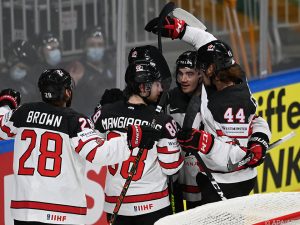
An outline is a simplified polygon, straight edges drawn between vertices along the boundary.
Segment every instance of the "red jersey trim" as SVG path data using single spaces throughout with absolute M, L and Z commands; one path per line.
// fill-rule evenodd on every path
M 82 215 L 86 215 L 87 211 L 87 208 L 85 207 L 80 207 L 64 205 L 49 203 L 40 202 L 30 201 L 11 201 L 11 208 L 16 209 L 33 209 L 50 211 L 66 213 Z
M 180 150 L 178 149 L 171 151 L 167 148 L 169 147 L 164 146 L 166 147 L 157 147 L 157 152 L 161 154 L 174 154 L 180 152 Z
M 184 160 L 184 156 L 183 158 L 180 154 L 178 161 L 170 163 L 166 163 L 162 162 L 159 160 L 159 162 L 160 166 L 164 168 L 165 169 L 174 169 L 178 167 Z
M 84 146 L 84 145 L 93 140 L 97 139 L 99 137 L 93 137 L 95 138 L 88 139 L 88 140 L 83 142 L 82 140 L 79 140 L 78 146 L 75 148 L 75 151 L 78 153 L 81 151 Z
M 14 135 L 15 134 L 11 133 L 11 129 L 8 127 L 4 125 L 4 126 L 1 127 L 1 130 L 6 133 L 8 137 L 13 137 Z
M 163 198 L 169 196 L 168 189 L 163 190 L 165 191 L 151 193 L 149 194 L 133 195 L 129 196 L 125 196 L 123 200 L 123 203 L 133 203 L 149 201 Z M 116 203 L 119 196 L 109 196 L 105 195 L 105 201 L 108 203 Z
M 93 161 L 96 153 L 98 149 L 98 148 L 102 146 L 104 142 L 100 143 L 102 144 L 99 144 L 94 148 L 87 154 L 86 159 L 91 162 Z

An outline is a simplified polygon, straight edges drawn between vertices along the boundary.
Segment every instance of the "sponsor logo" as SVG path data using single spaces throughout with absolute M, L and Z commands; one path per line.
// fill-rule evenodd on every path
M 205 154 L 206 153 L 208 149 L 207 150 L 208 146 L 209 142 L 208 144 L 209 139 L 208 141 L 209 137 L 208 134 L 205 132 L 203 132 L 201 136 L 201 140 L 202 138 L 201 144 L 200 151 Z
M 47 214 L 47 220 L 54 221 L 60 221 L 61 222 L 66 221 L 67 217 L 64 215 L 65 216 L 53 214 Z
M 139 143 L 140 134 L 139 131 L 138 126 L 134 126 L 136 131 L 135 144 L 136 145 L 140 144 Z
M 135 212 L 140 211 L 144 211 L 151 210 L 154 206 L 154 205 L 150 203 L 150 204 L 141 205 L 135 206 L 134 205 L 134 210 Z
M 94 130 L 88 129 L 90 130 L 86 130 L 79 133 L 78 135 L 83 138 L 86 137 L 86 138 L 97 134 L 96 133 Z

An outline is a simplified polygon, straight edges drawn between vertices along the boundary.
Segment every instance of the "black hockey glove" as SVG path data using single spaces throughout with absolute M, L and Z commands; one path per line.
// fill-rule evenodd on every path
M 0 92 L 0 107 L 8 105 L 11 109 L 16 109 L 20 104 L 21 100 L 21 96 L 19 92 L 13 89 L 8 88 L 10 89 L 5 89 Z
M 164 37 L 175 39 L 179 38 L 180 39 L 182 38 L 185 32 L 187 24 L 186 24 L 184 20 L 181 20 L 177 18 L 173 18 L 168 16 L 163 20 L 163 22 L 161 30 L 161 35 Z M 148 22 L 149 23 L 145 26 L 145 30 L 149 32 L 151 32 L 155 34 L 158 34 L 158 30 L 159 18 L 157 17 Z
M 154 143 L 160 139 L 160 131 L 157 130 L 148 126 L 133 125 L 129 125 L 131 126 L 128 126 L 127 135 L 127 139 L 129 148 L 132 149 L 136 148 L 136 147 L 150 150 L 151 149 L 153 148 Z
M 177 139 L 183 151 L 188 152 L 197 152 L 199 151 L 204 154 L 208 154 L 212 148 L 214 143 L 214 136 L 209 133 L 202 130 L 192 129 L 188 130 L 180 130 L 178 133 Z
M 263 163 L 263 162 L 265 158 L 266 152 L 269 146 L 269 140 L 266 134 L 258 132 L 257 132 L 253 134 L 252 135 L 248 142 L 247 152 L 246 157 L 252 154 L 252 159 L 246 164 L 250 167 L 255 167 Z

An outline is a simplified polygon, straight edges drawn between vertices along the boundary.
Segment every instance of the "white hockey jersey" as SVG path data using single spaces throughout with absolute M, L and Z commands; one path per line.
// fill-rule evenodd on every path
M 203 84 L 201 98 L 201 120 L 204 125 L 204 130 L 216 136 L 213 147 L 209 154 L 205 155 L 199 152 L 206 166 L 211 170 L 213 175 L 217 182 L 222 183 L 233 183 L 248 180 L 254 178 L 257 174 L 256 168 L 248 168 L 229 173 L 228 172 L 227 166 L 229 157 L 233 163 L 239 162 L 244 157 L 246 153 L 243 147 L 247 147 L 248 138 L 255 132 L 261 132 L 266 134 L 270 141 L 271 135 L 269 127 L 266 121 L 260 117 L 255 117 L 256 105 L 251 93 L 245 79 L 243 83 L 231 86 L 226 88 L 221 91 L 214 91 L 207 95 L 206 89 Z M 206 44 L 216 39 L 213 35 L 201 29 L 188 26 L 182 40 L 192 45 L 197 49 Z
M 185 200 L 193 202 L 201 200 L 201 191 L 196 182 L 196 177 L 199 172 L 199 164 L 194 155 L 192 155 L 189 153 L 182 152 L 184 159 L 184 165 L 180 170 L 178 176 L 178 181 L 182 188 L 183 194 Z M 168 107 L 167 111 L 180 126 L 182 127 L 187 107 L 190 100 L 190 97 L 182 93 L 178 87 L 176 87 L 169 92 L 169 96 Z M 193 124 L 192 128 L 200 129 L 201 122 L 200 111 L 199 107 L 199 111 L 196 115 Z
M 23 105 L 13 112 L 4 107 L 0 108 L 0 137 L 3 139 L 15 138 L 14 151 L 14 159 L 13 166 L 15 182 L 11 204 L 12 217 L 17 220 L 24 221 L 37 221 L 45 223 L 62 224 L 84 224 L 87 207 L 85 194 L 83 185 L 85 165 L 86 161 L 103 165 L 115 164 L 124 160 L 128 159 L 130 154 L 125 137 L 120 137 L 110 141 L 106 141 L 99 136 L 93 128 L 93 124 L 89 119 L 82 115 L 77 113 L 71 109 L 56 107 L 42 102 L 40 103 L 32 103 Z
M 163 114 L 155 115 L 155 111 L 152 107 L 144 105 L 135 105 L 121 101 L 109 105 L 105 105 L 103 109 L 99 111 L 92 117 L 96 128 L 102 133 L 107 134 L 107 138 L 110 139 L 121 134 L 129 124 L 138 124 L 149 125 L 153 123 L 153 118 L 155 118 L 155 127 L 161 130 L 162 136 L 152 149 L 145 150 L 138 165 L 137 171 L 133 178 L 120 209 L 119 215 L 132 216 L 150 213 L 166 207 L 170 205 L 167 181 L 167 176 L 174 174 L 183 166 L 183 158 L 180 153 L 180 148 L 177 142 L 176 134 L 177 130 L 175 121 L 169 116 Z M 135 147 L 129 159 L 121 164 L 117 164 L 113 166 L 109 166 L 106 179 L 105 196 L 105 201 L 104 210 L 109 213 L 112 213 L 129 172 L 133 161 L 139 149 Z

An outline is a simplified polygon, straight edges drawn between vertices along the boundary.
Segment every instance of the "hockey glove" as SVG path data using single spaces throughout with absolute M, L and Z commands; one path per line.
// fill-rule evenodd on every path
M 0 107 L 8 105 L 11 109 L 16 109 L 19 105 L 21 101 L 21 96 L 19 92 L 13 89 L 8 88 L 10 89 L 5 89 L 0 92 Z
M 136 147 L 149 150 L 153 148 L 154 143 L 160 139 L 160 133 L 159 131 L 148 126 L 133 125 L 129 125 L 131 126 L 128 126 L 127 135 L 127 139 L 129 148 L 132 149 L 136 148 Z
M 263 163 L 263 162 L 265 158 L 267 148 L 268 150 L 269 144 L 269 140 L 266 134 L 258 132 L 257 132 L 253 134 L 252 135 L 248 142 L 248 148 L 246 157 L 252 154 L 252 159 L 246 164 L 250 167 L 255 167 Z
M 190 130 L 180 130 L 178 133 L 177 139 L 183 151 L 188 152 L 197 152 L 199 151 L 204 154 L 208 154 L 213 146 L 214 142 L 214 136 L 202 130 L 192 129 Z
M 180 39 L 182 38 L 185 32 L 187 24 L 186 24 L 184 20 L 181 20 L 177 18 L 172 18 L 168 16 L 163 20 L 161 31 L 161 35 L 164 37 L 175 39 L 179 38 Z M 145 30 L 149 32 L 153 32 L 154 34 L 158 34 L 158 30 L 159 18 L 157 17 L 148 22 L 149 23 L 145 26 Z

